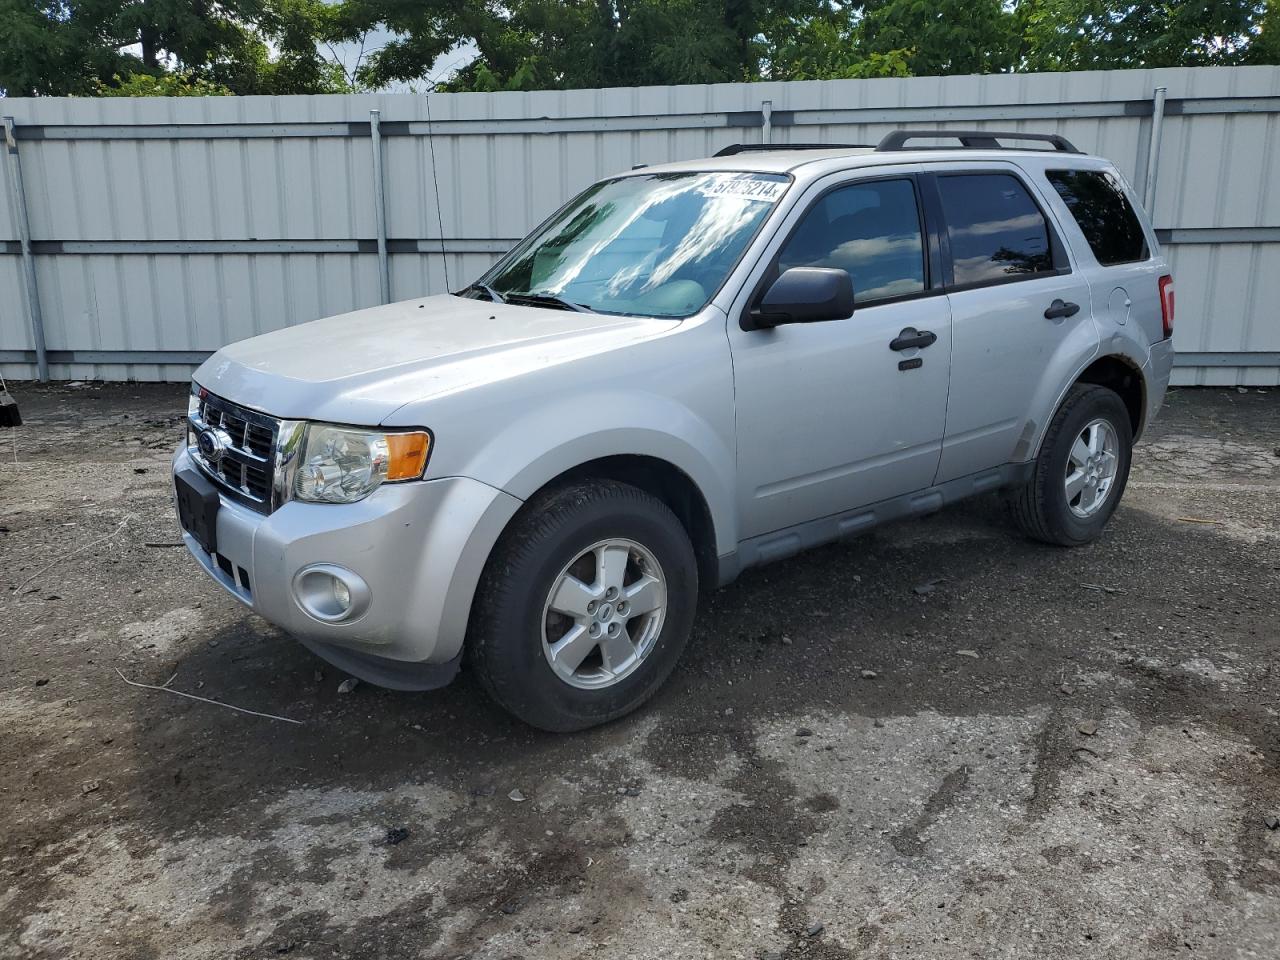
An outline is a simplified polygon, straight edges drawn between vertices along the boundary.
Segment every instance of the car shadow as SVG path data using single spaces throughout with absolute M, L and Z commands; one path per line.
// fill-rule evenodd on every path
M 1100 663 L 1113 669 L 1124 648 L 1115 635 L 1168 615 L 1166 596 L 1141 589 L 1154 559 L 1186 546 L 1185 532 L 1137 510 L 1121 510 L 1103 541 L 1071 552 L 1021 540 L 1003 521 L 998 503 L 990 498 L 747 573 L 734 584 L 705 596 L 686 655 L 666 688 L 636 714 L 600 728 L 568 736 L 534 731 L 491 704 L 465 669 L 450 687 L 427 693 L 394 692 L 362 683 L 345 695 L 337 689 L 345 676 L 260 619 L 243 613 L 186 652 L 177 663 L 173 688 L 300 722 L 262 718 L 146 690 L 136 696 L 139 811 L 171 830 L 198 830 L 237 812 L 250 796 L 255 804 L 303 787 L 383 790 L 417 782 L 464 790 L 539 780 L 603 751 L 626 748 L 637 735 L 678 743 L 691 771 L 706 768 L 763 719 L 837 711 L 879 718 L 933 710 L 952 715 L 1055 709 L 1071 676 Z

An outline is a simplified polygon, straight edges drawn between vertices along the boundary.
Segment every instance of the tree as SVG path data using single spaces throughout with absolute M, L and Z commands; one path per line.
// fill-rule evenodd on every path
M 1172 0 L 1151 4 L 1104 0 L 0 0 L 0 91 L 13 95 L 93 95 L 115 91 L 226 90 L 236 94 L 343 92 L 409 82 L 451 90 L 525 90 L 750 81 L 1256 63 L 1280 63 L 1280 0 Z M 347 70 L 332 51 L 335 43 L 358 43 L 375 33 L 391 39 Z M 455 48 L 474 46 L 479 55 L 442 81 L 431 74 L 442 55 Z
M 1280 64 L 1280 0 L 1267 0 L 1264 10 L 1257 19 L 1258 33 L 1250 44 L 1245 60 L 1249 64 Z
M 894 51 L 904 51 L 907 68 L 912 75 L 925 76 L 1006 72 L 1015 65 L 1017 21 L 1001 0 L 880 0 L 869 4 L 860 25 L 860 49 L 864 57 L 876 54 L 887 55 Z
M 315 38 L 333 23 L 329 6 L 322 0 L 110 0 L 0 0 L 0 20 L 6 27 L 0 38 L 0 89 L 10 95 L 91 95 L 126 82 L 135 75 L 162 77 L 172 72 L 229 89 L 236 94 L 330 92 L 346 89 L 341 69 L 320 55 Z
M 1154 4 L 1137 4 L 1106 0 L 1022 0 L 1015 10 L 1022 34 L 1017 69 L 1038 71 L 1220 65 L 1248 62 L 1267 6 L 1257 0 L 1171 0 Z M 1268 62 L 1278 62 L 1274 56 Z
M 156 74 L 136 73 L 124 78 L 114 76 L 111 84 L 99 84 L 96 95 L 104 97 L 169 97 L 224 96 L 232 95 L 232 91 L 228 88 L 191 75 L 173 72 Z
M 93 1 L 81 3 L 61 3 L 56 0 L 0 0 L 0 22 L 6 27 L 0 38 L 0 89 L 11 95 L 59 95 L 92 93 L 99 82 L 110 81 L 113 75 L 130 73 L 138 59 L 121 52 L 123 44 L 112 23 L 112 15 L 118 5 Z
M 393 37 L 379 49 L 372 51 L 358 67 L 356 83 L 374 89 L 396 82 L 417 81 L 431 82 L 430 69 L 437 60 L 464 39 L 477 33 L 486 21 L 485 0 L 344 0 L 329 9 L 328 18 L 321 33 L 324 40 L 359 42 L 375 31 L 388 31 Z

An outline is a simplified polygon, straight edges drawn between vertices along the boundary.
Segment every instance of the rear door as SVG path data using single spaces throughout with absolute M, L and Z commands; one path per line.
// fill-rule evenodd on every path
M 1012 164 L 993 161 L 978 165 L 940 164 L 925 178 L 928 201 L 936 205 L 952 325 L 952 369 L 944 438 L 937 479 L 940 483 L 1011 462 L 1025 461 L 1033 455 L 1032 442 L 1045 411 L 1035 409 L 1046 374 L 1059 368 L 1062 357 L 1096 350 L 1097 329 L 1091 315 L 1090 288 L 1061 240 L 1060 227 L 1024 173 Z

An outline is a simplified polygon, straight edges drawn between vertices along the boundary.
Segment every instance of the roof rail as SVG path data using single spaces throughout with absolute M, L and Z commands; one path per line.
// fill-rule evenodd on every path
M 713 157 L 723 157 L 737 155 L 743 153 L 756 152 L 800 150 L 817 150 L 863 148 L 872 148 L 871 144 L 829 143 L 781 143 L 779 144 L 732 144 L 721 149 L 715 153 Z
M 876 147 L 877 152 L 885 152 L 912 149 L 953 149 L 938 146 L 911 148 L 905 146 L 908 141 L 919 139 L 957 139 L 962 149 L 1006 149 L 998 141 L 1003 139 L 1041 142 L 1049 144 L 1056 152 L 1081 153 L 1072 143 L 1060 135 L 1037 133 L 986 131 L 926 129 L 894 131 L 886 135 Z

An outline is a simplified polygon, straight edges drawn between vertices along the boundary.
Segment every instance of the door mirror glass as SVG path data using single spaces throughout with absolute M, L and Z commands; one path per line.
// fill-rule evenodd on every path
M 854 293 L 851 277 L 845 270 L 833 268 L 794 267 L 784 271 L 767 290 L 756 309 L 751 312 L 755 328 L 762 328 L 791 323 L 806 323 L 846 319 L 852 315 L 854 307 Z

